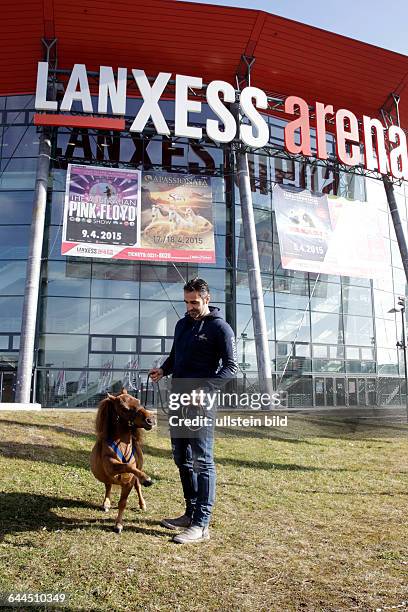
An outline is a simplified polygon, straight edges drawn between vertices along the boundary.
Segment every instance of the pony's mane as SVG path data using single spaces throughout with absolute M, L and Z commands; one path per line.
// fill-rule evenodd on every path
M 113 401 L 108 397 L 101 401 L 98 407 L 95 424 L 95 429 L 98 440 L 108 440 L 112 436 L 114 425 L 114 412 Z

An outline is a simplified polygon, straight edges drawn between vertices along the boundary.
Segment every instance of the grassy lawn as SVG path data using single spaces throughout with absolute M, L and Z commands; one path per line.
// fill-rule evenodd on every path
M 380 437 L 368 430 L 347 435 L 340 428 L 337 436 L 328 436 L 318 427 L 308 436 L 288 439 L 282 433 L 273 437 L 269 430 L 242 430 L 216 439 L 218 489 L 210 542 L 182 547 L 170 542 L 170 533 L 159 525 L 160 518 L 182 512 L 180 484 L 167 439 L 155 432 L 145 434 L 145 470 L 157 483 L 144 493 L 148 507 L 146 514 L 138 510 L 136 493 L 131 493 L 121 537 L 112 532 L 118 495 L 115 491 L 113 508 L 109 514 L 102 513 L 103 485 L 95 481 L 87 465 L 93 442 L 93 412 L 45 412 L 0 414 L 1 533 L 0 544 L 0 591 L 65 592 L 69 594 L 68 610 L 173 611 L 207 611 L 374 610 L 408 606 L 408 507 L 407 500 L 408 446 L 406 436 L 394 436 L 391 429 Z

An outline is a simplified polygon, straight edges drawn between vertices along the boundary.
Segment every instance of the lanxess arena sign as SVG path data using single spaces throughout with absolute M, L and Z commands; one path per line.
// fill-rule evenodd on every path
M 334 120 L 337 154 L 339 161 L 349 166 L 363 165 L 366 169 L 384 174 L 390 174 L 397 179 L 408 179 L 408 156 L 406 135 L 402 128 L 392 124 L 387 130 L 379 120 L 365 115 L 359 118 L 352 112 L 346 109 L 334 109 L 333 105 L 315 101 L 313 108 L 318 158 L 324 160 L 328 158 L 326 142 L 327 130 L 326 117 Z M 70 113 L 73 102 L 81 102 L 83 112 L 91 117 L 72 117 L 58 113 L 58 102 L 47 99 L 48 62 L 39 62 L 38 69 L 35 108 L 39 111 L 52 111 L 53 114 L 35 114 L 35 125 L 73 125 L 106 129 L 125 130 L 125 123 L 128 69 L 119 67 L 116 75 L 109 66 L 100 66 L 97 109 L 93 106 L 85 64 L 75 64 L 72 71 L 59 109 L 60 113 Z M 257 148 L 266 147 L 270 138 L 269 126 L 259 111 L 266 110 L 268 106 L 267 93 L 256 87 L 246 87 L 238 93 L 229 82 L 215 80 L 208 84 L 205 91 L 205 97 L 216 118 L 207 118 L 205 126 L 206 136 L 217 143 L 228 143 L 237 137 L 247 146 Z M 160 72 L 151 84 L 143 70 L 132 69 L 131 74 L 139 90 L 143 102 L 129 129 L 133 132 L 143 132 L 148 121 L 152 121 L 158 134 L 170 136 L 171 132 L 159 105 L 160 100 L 171 78 L 172 73 Z M 175 74 L 175 99 L 174 136 L 198 139 L 203 137 L 203 128 L 189 124 L 189 117 L 202 112 L 202 101 L 192 98 L 191 91 L 199 93 L 204 87 L 202 78 Z M 311 122 L 309 104 L 299 96 L 289 96 L 284 102 L 285 115 L 296 117 L 285 125 L 285 148 L 289 153 L 313 156 L 311 142 Z M 238 124 L 227 104 L 239 102 L 240 118 Z M 112 115 L 117 115 L 120 119 L 94 117 L 108 114 L 108 99 L 111 105 Z

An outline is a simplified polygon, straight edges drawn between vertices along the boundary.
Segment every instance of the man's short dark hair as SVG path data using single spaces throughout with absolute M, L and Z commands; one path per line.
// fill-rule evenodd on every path
M 206 281 L 200 278 L 196 277 L 186 282 L 184 286 L 184 291 L 191 292 L 198 292 L 202 296 L 209 294 L 209 287 Z

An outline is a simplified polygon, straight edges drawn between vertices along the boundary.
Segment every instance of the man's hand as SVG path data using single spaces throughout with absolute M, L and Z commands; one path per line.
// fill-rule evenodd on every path
M 163 377 L 163 370 L 160 368 L 152 368 L 149 372 L 150 377 L 152 381 L 156 383 L 157 382 Z

